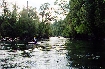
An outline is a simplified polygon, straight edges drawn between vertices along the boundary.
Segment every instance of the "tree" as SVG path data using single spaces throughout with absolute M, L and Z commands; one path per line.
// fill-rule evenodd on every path
M 50 6 L 49 8 L 50 4 L 49 3 L 45 3 L 41 5 L 40 8 L 40 12 L 41 10 L 40 14 L 42 18 L 41 17 L 42 20 L 40 24 L 39 25 L 39 37 L 45 38 L 49 38 L 47 37 L 51 36 L 51 33 L 50 22 L 51 24 L 50 20 L 51 22 L 54 18 L 54 15 L 53 17 L 50 11 Z
M 4 0 L 2 0 L 0 5 L 2 9 L 3 8 L 2 12 L 3 10 L 3 12 L 0 17 L 0 38 L 1 36 L 2 27 L 1 29 L 2 26 L 1 26 L 3 22 L 5 17 L 7 16 L 8 12 L 8 7 L 6 6 L 8 6 L 6 1 Z
M 104 21 L 105 17 L 104 13 L 105 11 L 103 6 L 105 5 L 105 1 L 103 0 L 100 1 L 96 0 L 86 0 L 88 1 L 84 0 L 79 1 L 81 0 L 70 0 L 70 5 L 69 3 L 70 7 L 70 10 L 68 16 L 69 14 L 69 20 L 67 15 L 66 19 L 67 18 L 68 19 L 70 26 L 74 32 L 75 33 L 74 36 L 77 37 L 82 38 L 80 37 L 85 38 L 90 37 L 98 39 L 100 39 L 104 37 L 105 32 L 103 31 L 105 27 L 105 23 Z M 102 34 L 99 33 L 101 32 Z
M 60 21 L 56 21 L 56 22 L 52 24 L 53 33 L 52 31 L 53 35 L 54 36 L 63 36 L 63 32 L 65 25 L 63 21 L 64 20 L 58 20 Z
M 38 16 L 37 17 L 37 13 L 35 9 L 35 8 L 30 7 L 28 11 L 27 10 L 26 8 L 23 8 L 23 10 L 19 12 L 16 11 L 18 10 L 16 4 L 13 5 L 13 10 L 10 12 L 9 10 L 8 14 L 2 15 L 0 18 L 1 23 L 2 21 L 1 30 L 0 32 L 1 32 L 3 37 L 7 37 L 6 36 L 14 38 L 16 37 L 20 37 L 22 40 L 28 38 L 26 39 L 30 39 L 37 35 L 38 34 L 38 30 L 39 22 L 40 22 Z
M 0 16 L 0 39 L 1 37 L 1 33 L 2 29 L 1 26 L 3 22 L 3 16 Z
M 45 3 L 41 5 L 40 8 L 40 12 L 41 10 L 40 14 L 42 18 L 41 17 L 42 21 L 40 22 L 44 23 L 54 20 L 54 16 L 52 16 L 52 14 L 50 10 L 52 10 L 52 8 L 50 8 L 50 4 L 49 3 Z
M 58 5 L 60 7 L 54 12 L 60 15 L 63 15 L 64 16 L 68 14 L 69 10 L 69 2 L 68 1 L 70 0 L 66 1 L 68 0 L 56 0 L 54 3 L 54 5 Z
M 23 39 L 26 38 L 30 39 L 34 37 L 35 36 L 36 36 L 38 28 L 37 25 L 38 27 L 39 19 L 36 12 L 34 8 L 30 7 L 29 10 L 30 11 L 26 11 L 28 10 L 24 8 L 23 9 L 20 13 L 20 16 L 18 22 L 16 26 L 17 26 L 17 32 L 19 33 L 18 36 L 19 36 Z M 28 16 L 27 17 L 27 12 L 28 12 Z
M 58 20 L 59 19 L 55 20 L 55 21 L 52 26 L 52 27 L 53 33 L 52 31 L 53 36 L 60 36 L 69 37 L 70 35 L 70 31 L 69 22 L 68 24 L 69 20 L 68 19 L 70 18 L 66 19 L 62 19 L 66 16 L 67 16 L 67 15 L 69 11 L 69 5 L 67 0 L 57 0 L 54 2 L 54 6 L 55 4 L 58 8 L 55 10 L 55 14 L 59 15 L 57 16 L 58 18 L 60 14 L 60 19 Z M 66 22 L 66 20 L 67 20 L 67 21 Z
M 1 26 L 2 30 L 1 33 L 2 31 L 2 36 L 8 36 L 14 38 L 16 37 L 16 30 L 15 32 L 16 27 L 17 17 L 16 18 L 17 14 L 16 4 L 12 6 L 15 6 L 13 7 L 13 11 L 11 13 L 8 9 L 8 14 L 1 15 L 3 16 L 3 22 Z M 11 34 L 11 32 L 12 32 L 12 33 Z

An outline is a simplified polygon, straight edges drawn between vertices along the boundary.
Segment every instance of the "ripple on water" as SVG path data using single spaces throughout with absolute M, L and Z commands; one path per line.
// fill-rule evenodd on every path
M 39 48 L 35 48 L 32 52 L 28 52 L 31 57 L 30 57 L 25 56 L 24 58 L 22 53 L 25 53 L 22 51 L 10 52 L 2 50 L 0 50 L 0 57 L 1 63 L 0 61 L 1 67 L 3 67 L 5 69 L 5 68 L 12 69 L 12 68 L 15 69 L 70 69 L 69 64 L 68 66 L 68 61 L 67 57 L 66 53 L 67 55 L 67 50 L 64 48 L 66 48 L 64 44 L 65 42 L 64 43 L 65 39 L 64 41 L 63 38 L 53 37 L 55 38 L 51 38 L 50 41 L 47 41 L 48 44 L 44 43 L 46 44 L 42 43 L 45 45 L 46 45 L 46 49 L 43 50 Z M 4 57 L 1 57 L 2 56 Z

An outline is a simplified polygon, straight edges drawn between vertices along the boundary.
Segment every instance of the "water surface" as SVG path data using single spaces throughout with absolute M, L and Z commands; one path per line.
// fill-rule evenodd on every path
M 65 38 L 61 37 L 62 38 L 55 37 L 51 37 L 48 41 L 44 40 L 46 41 L 40 41 L 39 43 L 45 47 L 46 48 L 38 47 L 34 48 L 33 51 L 27 50 L 23 51 L 17 50 L 13 51 L 5 50 L 0 50 L 0 69 L 105 69 L 105 58 L 104 60 L 105 56 L 105 46 L 104 41 L 87 41 L 73 40 L 69 40 Z

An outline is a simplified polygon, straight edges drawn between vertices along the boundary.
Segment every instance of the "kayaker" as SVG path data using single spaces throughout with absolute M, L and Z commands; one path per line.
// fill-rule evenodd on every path
M 34 38 L 34 42 L 36 45 L 37 41 L 36 37 L 34 37 Z

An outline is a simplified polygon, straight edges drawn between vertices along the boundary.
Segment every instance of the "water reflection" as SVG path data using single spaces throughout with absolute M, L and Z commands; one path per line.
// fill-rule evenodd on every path
M 67 52 L 66 47 L 64 44 L 65 44 L 65 39 L 52 38 L 51 39 L 51 40 L 46 42 L 47 41 L 41 42 L 45 44 L 41 44 L 45 46 L 46 47 L 41 49 L 40 47 L 42 46 L 33 49 L 32 51 L 28 50 L 20 51 L 22 50 L 17 50 L 13 52 L 13 51 L 4 50 L 0 50 L 0 69 L 70 69 L 70 67 L 66 65 L 68 65 L 67 55 L 66 57 Z M 52 40 L 53 39 L 53 42 Z
M 74 40 L 76 41 L 69 41 L 69 43 L 67 45 L 68 52 L 67 56 L 69 56 L 68 61 L 72 61 L 71 65 L 69 66 L 74 67 L 80 69 L 105 69 L 105 64 L 104 66 L 105 62 L 105 58 L 104 60 L 105 56 L 105 43 L 102 41 L 80 41 Z
M 35 48 L 33 49 L 24 50 L 22 51 L 23 50 L 18 50 L 10 51 L 9 49 L 5 50 L 0 50 L 0 69 L 105 69 L 104 63 L 105 65 L 105 58 L 104 60 L 105 56 L 104 57 L 105 53 L 105 44 L 103 40 L 103 42 L 101 41 L 88 41 L 68 40 L 64 38 L 53 37 L 49 39 L 49 41 L 38 42 L 41 43 L 39 46 L 35 46 Z M 67 42 L 66 44 L 64 43 Z

